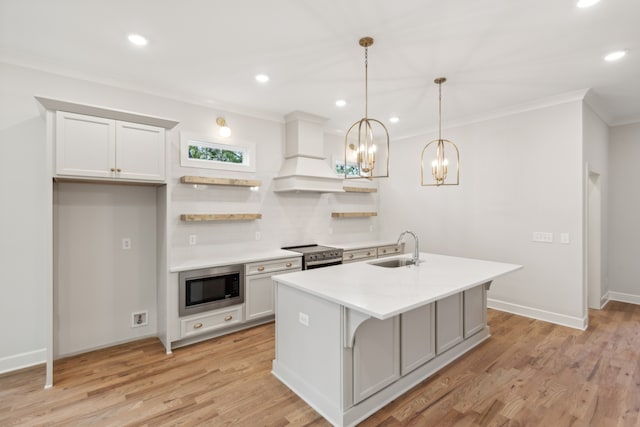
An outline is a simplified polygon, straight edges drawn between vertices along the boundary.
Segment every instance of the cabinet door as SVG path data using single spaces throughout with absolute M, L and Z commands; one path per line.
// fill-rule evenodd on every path
M 165 129 L 146 125 L 118 121 L 116 129 L 116 164 L 119 178 L 152 181 L 164 181 L 165 177 Z
M 353 385 L 354 403 L 360 402 L 398 379 L 400 375 L 399 350 L 399 315 L 390 319 L 382 320 L 372 318 L 367 320 L 358 327 L 355 336 L 353 351 Z
M 56 175 L 61 175 L 109 178 L 115 176 L 115 140 L 116 136 L 114 120 L 65 112 L 59 110 L 56 114 Z
M 274 284 L 272 278 L 272 274 L 260 274 L 246 277 L 245 286 L 246 293 L 245 298 L 246 320 L 248 321 L 260 318 L 274 314 Z
M 401 375 L 405 375 L 430 360 L 435 357 L 435 304 L 433 303 L 412 310 L 401 315 Z
M 486 324 L 486 296 L 485 285 L 480 285 L 468 290 L 464 291 L 464 337 L 466 338 L 478 332 L 484 328 Z
M 450 348 L 454 346 L 463 340 L 463 328 L 462 305 L 462 293 L 458 293 L 437 301 L 436 302 L 436 344 L 437 354 L 441 354 Z

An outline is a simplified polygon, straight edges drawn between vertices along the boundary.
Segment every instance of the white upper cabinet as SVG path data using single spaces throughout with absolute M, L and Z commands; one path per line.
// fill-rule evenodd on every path
M 63 177 L 103 178 L 113 180 L 156 181 L 162 182 L 165 178 L 165 128 L 61 111 L 56 111 L 56 175 Z

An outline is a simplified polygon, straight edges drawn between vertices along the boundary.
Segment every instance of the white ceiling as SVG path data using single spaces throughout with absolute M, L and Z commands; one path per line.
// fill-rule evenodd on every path
M 591 87 L 600 114 L 611 125 L 640 121 L 640 0 L 603 0 L 589 9 L 578 9 L 574 0 L 393 0 L 261 0 L 220 1 L 216 0 L 0 0 L 0 61 L 27 66 L 210 106 L 217 111 L 234 111 L 279 118 L 296 109 L 330 118 L 327 129 L 344 131 L 364 114 L 364 49 L 357 44 L 361 36 L 372 36 L 376 41 L 369 51 L 369 116 L 387 123 L 390 116 L 400 116 L 399 124 L 387 124 L 392 138 L 432 131 L 437 121 L 437 88 L 432 79 L 445 75 L 449 80 L 443 87 L 443 124 L 457 122 Z M 125 37 L 132 32 L 143 34 L 151 42 L 144 48 L 132 46 Z M 628 49 L 627 57 L 615 63 L 604 62 L 603 56 L 612 50 Z M 272 78 L 268 84 L 258 84 L 253 77 L 262 72 Z M 334 102 L 342 97 L 348 105 L 339 109 Z

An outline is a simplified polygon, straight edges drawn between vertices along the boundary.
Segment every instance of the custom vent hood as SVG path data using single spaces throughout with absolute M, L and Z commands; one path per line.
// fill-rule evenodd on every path
M 291 192 L 295 191 L 316 192 L 343 192 L 343 179 L 334 172 L 327 162 L 323 154 L 324 146 L 323 125 L 328 119 L 299 111 L 295 111 L 285 116 L 286 127 L 285 142 L 285 158 L 278 174 L 273 181 L 275 192 Z

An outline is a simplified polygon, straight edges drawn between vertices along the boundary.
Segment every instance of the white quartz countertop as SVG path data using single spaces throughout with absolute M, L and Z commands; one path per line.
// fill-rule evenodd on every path
M 385 268 L 369 264 L 396 258 L 411 258 L 410 254 L 389 258 L 358 262 L 272 276 L 275 281 L 309 293 L 379 319 L 385 319 L 487 282 L 511 272 L 521 269 L 519 265 L 426 253 L 420 253 L 421 265 L 393 268 Z
M 301 257 L 302 253 L 279 249 L 275 249 L 255 252 L 232 253 L 234 254 L 224 253 L 216 254 L 205 257 L 190 260 L 170 266 L 170 272 L 178 272 L 203 268 L 207 268 L 246 263 L 280 259 L 294 257 Z
M 377 241 L 371 241 L 351 243 L 339 243 L 325 244 L 331 247 L 340 248 L 346 251 L 353 250 L 386 246 L 396 245 L 396 241 L 382 240 Z

